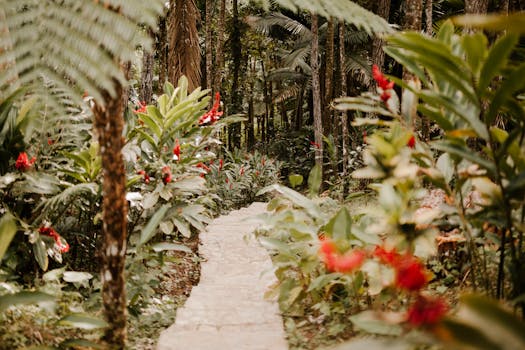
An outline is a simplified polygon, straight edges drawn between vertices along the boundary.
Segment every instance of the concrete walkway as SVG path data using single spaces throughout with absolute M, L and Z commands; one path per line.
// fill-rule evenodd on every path
M 200 255 L 206 260 L 201 263 L 201 275 L 199 284 L 194 288 L 184 306 L 177 311 L 176 323 L 161 333 L 157 350 L 288 350 L 277 302 L 265 300 L 264 295 L 268 286 L 276 281 L 272 268 L 272 263 L 265 249 L 258 244 L 250 234 L 257 227 L 258 221 L 253 217 L 265 211 L 265 203 L 254 203 L 250 207 L 231 212 L 229 215 L 219 217 L 208 226 L 207 231 L 200 234 L 201 245 L 199 249 Z

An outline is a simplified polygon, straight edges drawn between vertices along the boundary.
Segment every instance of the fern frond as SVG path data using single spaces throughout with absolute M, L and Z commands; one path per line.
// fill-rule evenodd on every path
M 375 32 L 382 33 L 392 32 L 390 25 L 382 18 L 365 9 L 352 1 L 346 0 L 273 0 L 278 4 L 283 7 L 293 11 L 301 9 L 316 13 L 325 17 L 335 17 L 348 23 L 354 25 L 358 28 L 363 30 L 370 34 Z M 270 0 L 257 0 L 266 8 L 270 5 Z
M 54 85 L 63 89 L 78 101 L 83 91 L 88 91 L 97 101 L 102 102 L 101 91 L 106 91 L 111 95 L 115 95 L 114 84 L 115 80 L 125 85 L 126 80 L 119 66 L 119 60 L 126 61 L 134 59 L 136 46 L 142 46 L 149 49 L 152 40 L 140 26 L 153 27 L 164 8 L 164 0 L 153 0 L 146 2 L 138 0 L 107 0 L 103 2 L 70 0 L 0 0 L 0 28 L 4 28 L 0 37 L 0 68 L 8 73 L 0 76 L 0 100 L 17 87 L 32 83 L 43 86 L 45 81 L 52 81 Z

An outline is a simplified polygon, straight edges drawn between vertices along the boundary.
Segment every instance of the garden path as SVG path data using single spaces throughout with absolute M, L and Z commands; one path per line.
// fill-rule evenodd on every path
M 267 252 L 251 234 L 261 221 L 254 217 L 265 211 L 266 203 L 254 203 L 249 207 L 234 211 L 227 215 L 216 218 L 200 236 L 199 254 L 206 260 L 201 263 L 201 275 L 199 284 L 195 286 L 184 306 L 177 311 L 176 323 L 161 333 L 157 350 L 284 350 L 288 349 L 277 301 L 264 299 L 264 294 L 270 285 L 276 282 L 271 260 Z

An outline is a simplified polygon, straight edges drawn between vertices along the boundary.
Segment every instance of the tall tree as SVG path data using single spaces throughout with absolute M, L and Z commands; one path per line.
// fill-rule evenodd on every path
M 425 0 L 425 30 L 427 34 L 432 35 L 433 31 L 433 0 Z
M 420 31 L 422 27 L 422 6 L 423 8 L 422 0 L 404 0 L 404 9 L 403 22 L 402 27 L 406 30 Z M 403 69 L 403 80 L 406 82 L 410 80 L 416 79 L 414 75 L 409 72 L 405 69 Z
M 242 109 L 241 77 L 242 61 L 241 22 L 239 17 L 238 0 L 232 0 L 232 31 L 230 37 L 230 46 L 232 57 L 232 72 L 231 105 L 231 113 L 240 113 Z M 228 131 L 228 140 L 230 149 L 239 148 L 241 147 L 241 123 L 235 123 L 230 125 Z
M 350 141 L 349 137 L 348 122 L 348 116 L 346 111 L 341 112 L 341 123 L 342 129 L 341 133 L 342 143 L 342 167 L 343 187 L 342 196 L 344 198 L 348 189 L 348 185 L 346 181 L 348 173 L 348 167 L 349 157 L 348 146 Z M 345 62 L 345 42 L 344 38 L 345 34 L 345 25 L 343 21 L 339 21 L 338 25 L 339 53 L 339 71 L 341 96 L 346 96 L 347 92 Z
M 332 115 L 330 105 L 330 103 L 333 98 L 333 85 L 335 53 L 334 38 L 335 33 L 334 22 L 334 17 L 328 18 L 325 48 L 325 68 L 324 101 L 323 105 L 324 107 L 323 124 L 324 132 L 331 134 L 338 129 L 333 125 Z
M 168 32 L 169 41 L 168 70 L 169 80 L 175 84 L 183 74 L 188 78 L 188 88 L 190 91 L 201 85 L 201 69 L 200 65 L 201 59 L 201 54 L 199 44 L 197 25 L 200 16 L 194 0 L 171 0 L 168 18 L 169 23 Z
M 318 18 L 317 14 L 312 12 L 311 15 L 311 31 L 312 35 L 311 54 L 312 88 L 313 117 L 314 123 L 315 160 L 316 165 L 320 168 L 322 174 L 323 162 L 323 128 L 322 119 L 320 82 L 319 71 L 319 35 Z
M 471 14 L 480 14 L 487 13 L 488 9 L 489 0 L 465 0 L 465 12 Z
M 224 31 L 226 19 L 226 0 L 220 0 L 220 5 L 218 22 L 217 27 L 217 43 L 215 52 L 217 52 L 215 56 L 216 60 L 214 76 L 213 81 L 213 91 L 219 91 L 221 90 L 223 75 L 224 77 L 224 41 L 225 43 Z
M 372 41 L 372 62 L 382 68 L 384 63 L 384 59 L 385 55 L 382 47 L 384 44 L 384 40 L 379 36 L 375 35 Z M 376 8 L 375 13 L 387 21 L 389 20 L 389 16 L 391 4 L 391 0 L 378 0 L 376 3 Z
M 147 50 L 143 47 L 143 54 L 141 75 L 140 100 L 147 104 L 148 104 L 152 101 L 153 91 L 153 86 L 154 64 L 154 55 L 151 50 Z M 150 30 L 150 35 L 153 39 L 154 33 Z
M 158 56 L 158 65 L 159 79 L 160 91 L 167 79 L 168 65 L 168 42 L 167 23 L 166 12 L 159 18 L 158 25 L 158 31 L 155 37 L 155 51 Z
M 212 71 L 213 63 L 213 39 L 212 16 L 214 0 L 206 0 L 205 5 L 205 29 L 206 33 L 205 38 L 206 60 L 206 89 L 212 89 L 213 77 L 213 69 Z

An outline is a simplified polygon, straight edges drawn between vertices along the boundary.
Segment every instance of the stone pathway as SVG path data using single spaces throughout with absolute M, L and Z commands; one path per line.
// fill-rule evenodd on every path
M 265 211 L 265 203 L 254 203 L 250 207 L 241 209 L 215 219 L 200 236 L 201 245 L 199 249 L 200 255 L 206 260 L 201 263 L 201 275 L 199 284 L 193 288 L 190 296 L 183 307 L 177 311 L 176 323 L 161 333 L 157 350 L 284 350 L 288 349 L 277 302 L 264 299 L 264 294 L 269 286 L 276 281 L 272 267 L 272 263 L 266 250 L 249 234 L 257 227 L 259 222 L 253 217 Z

